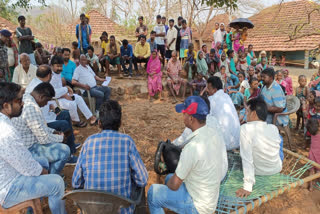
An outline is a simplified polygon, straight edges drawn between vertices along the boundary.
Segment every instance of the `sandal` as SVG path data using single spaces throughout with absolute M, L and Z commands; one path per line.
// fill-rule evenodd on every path
M 98 119 L 96 117 L 96 119 L 92 124 L 90 120 L 90 126 L 94 126 L 98 124 Z
M 87 126 L 87 123 L 83 121 L 81 121 L 75 124 L 74 125 L 74 126 L 79 128 L 83 128 Z

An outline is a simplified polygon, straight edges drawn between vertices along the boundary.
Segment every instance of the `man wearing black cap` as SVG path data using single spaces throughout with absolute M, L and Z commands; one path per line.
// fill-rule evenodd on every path
M 167 208 L 177 213 L 214 213 L 217 205 L 219 193 L 220 182 L 224 176 L 222 172 L 222 165 L 224 161 L 223 154 L 226 153 L 222 137 L 218 132 L 206 125 L 206 118 L 209 113 L 209 107 L 205 101 L 200 96 L 191 96 L 186 99 L 184 103 L 176 105 L 176 111 L 183 114 L 183 118 L 185 126 L 193 131 L 187 139 L 187 143 L 183 147 L 175 173 L 168 175 L 165 181 L 166 185 L 158 184 L 152 184 L 148 192 L 148 201 L 149 209 L 151 214 L 159 213 L 163 213 L 163 208 Z
M 6 44 L 11 36 L 12 35 L 11 32 L 5 29 L 4 29 L 0 31 L 0 82 L 6 82 L 7 79 L 10 75 L 8 64 L 8 56 Z
M 135 34 L 138 39 L 138 41 L 140 40 L 140 36 L 143 35 L 147 36 L 148 30 L 147 26 L 143 24 L 143 18 L 144 20 L 143 16 L 141 16 L 138 18 L 139 24 L 139 25 L 136 29 L 136 30 Z
M 19 42 L 19 54 L 25 53 L 29 55 L 30 60 L 31 64 L 36 65 L 37 65 L 35 59 L 34 52 L 34 48 L 33 43 L 34 37 L 30 28 L 25 26 L 26 22 L 26 18 L 22 15 L 18 17 L 18 21 L 20 25 L 20 27 L 17 27 L 16 30 L 16 36 Z
M 181 39 L 180 31 L 182 27 L 182 23 L 183 17 L 179 16 L 178 19 L 178 25 L 173 26 L 176 28 L 177 32 L 176 48 L 176 50 L 179 54 L 180 49 L 180 45 Z

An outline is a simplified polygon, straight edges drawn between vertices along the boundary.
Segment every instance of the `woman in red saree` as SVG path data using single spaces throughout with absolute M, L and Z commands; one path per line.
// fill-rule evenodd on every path
M 149 98 L 152 99 L 150 98 L 154 96 L 158 93 L 159 93 L 159 97 L 161 101 L 162 84 L 162 80 L 161 63 L 158 55 L 156 50 L 153 50 L 150 58 L 147 65 L 148 83 Z

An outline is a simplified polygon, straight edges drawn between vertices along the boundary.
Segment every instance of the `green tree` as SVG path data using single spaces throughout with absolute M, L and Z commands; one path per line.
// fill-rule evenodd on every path
M 0 0 L 0 17 L 2 17 L 6 19 L 11 21 L 16 22 L 16 20 L 17 12 L 16 12 L 14 7 L 9 5 L 10 1 L 11 0 Z
M 238 0 L 202 0 L 203 5 L 204 4 L 207 4 L 209 6 L 213 6 L 217 8 L 219 7 L 220 8 L 224 7 L 232 10 L 235 10 L 237 7 Z
M 17 7 L 26 9 L 27 10 L 31 8 L 32 7 L 31 0 L 17 0 L 12 6 L 13 8 L 17 8 Z M 47 0 L 37 0 L 37 2 L 43 6 L 47 6 L 46 1 Z

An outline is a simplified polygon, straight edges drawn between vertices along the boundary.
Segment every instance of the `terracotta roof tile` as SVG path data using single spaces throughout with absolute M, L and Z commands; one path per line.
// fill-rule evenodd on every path
M 319 5 L 307 0 L 299 0 L 281 4 L 281 6 L 277 5 L 272 6 L 263 10 L 259 13 L 249 18 L 254 24 L 255 28 L 248 31 L 249 35 L 245 45 L 251 44 L 254 45 L 254 49 L 258 51 L 287 51 L 308 50 L 312 50 L 318 47 L 320 43 L 320 35 L 314 35 L 308 36 L 308 34 L 316 33 L 320 33 L 320 11 L 317 10 L 313 11 L 315 8 L 319 9 Z M 307 22 L 308 18 L 308 13 L 312 11 L 310 17 L 310 24 L 305 25 L 300 32 L 298 32 L 294 40 L 289 41 L 290 39 L 289 35 L 293 33 L 296 26 Z
M 96 10 L 92 10 L 88 12 L 89 17 L 90 15 L 90 20 L 89 24 L 91 25 L 93 35 L 99 38 L 103 31 L 106 31 L 110 37 L 110 35 L 115 35 L 115 36 L 123 34 L 125 31 L 124 27 L 121 26 L 114 22 L 110 19 L 100 13 Z M 70 26 L 73 34 L 75 35 L 76 25 L 79 24 L 79 21 L 77 21 Z

